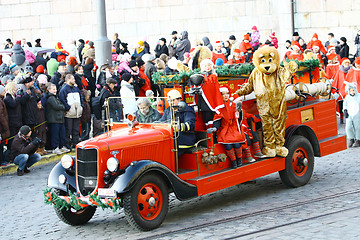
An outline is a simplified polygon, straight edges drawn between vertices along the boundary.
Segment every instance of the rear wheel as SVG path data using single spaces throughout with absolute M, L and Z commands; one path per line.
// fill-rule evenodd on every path
M 96 207 L 90 206 L 88 206 L 83 209 L 79 210 L 74 210 L 76 209 L 70 207 L 68 211 L 66 208 L 60 209 L 58 208 L 54 208 L 56 213 L 60 220 L 67 224 L 75 226 L 78 225 L 82 225 L 88 222 L 93 216 L 96 210 Z M 54 193 L 60 196 L 63 195 L 64 197 L 64 192 L 63 192 L 59 190 L 54 190 Z
M 288 146 L 289 153 L 285 160 L 285 169 L 279 172 L 281 180 L 283 181 L 283 183 L 291 187 L 298 187 L 307 184 L 311 177 L 313 172 L 314 164 L 314 154 L 312 146 L 308 139 L 304 137 L 299 135 L 295 135 L 290 138 Z
M 161 225 L 166 216 L 168 209 L 168 189 L 166 184 L 162 178 L 155 174 L 149 174 L 140 178 L 133 188 L 124 197 L 124 202 L 123 200 L 125 216 L 130 225 L 134 227 L 144 231 L 148 231 L 156 228 Z

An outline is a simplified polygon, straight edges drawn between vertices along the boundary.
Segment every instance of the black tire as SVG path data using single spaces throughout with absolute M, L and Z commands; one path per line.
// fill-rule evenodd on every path
M 86 223 L 92 218 L 95 213 L 97 207 L 89 206 L 85 208 L 78 211 L 72 208 L 68 210 L 66 210 L 66 208 L 61 209 L 57 208 L 54 207 L 56 213 L 60 220 L 69 225 L 75 226 L 78 225 L 82 225 Z M 61 195 L 63 191 L 58 190 L 54 190 L 54 191 L 57 195 Z
M 147 231 L 152 230 L 160 226 L 164 220 L 167 214 L 168 210 L 168 204 L 169 200 L 168 193 L 168 188 L 165 181 L 159 176 L 155 174 L 151 173 L 141 177 L 135 185 L 129 192 L 124 195 L 123 201 L 123 205 L 126 218 L 130 225 L 134 227 L 143 231 Z
M 283 183 L 291 187 L 299 187 L 307 184 L 311 177 L 313 172 L 314 166 L 314 154 L 312 146 L 308 139 L 300 135 L 296 135 L 291 137 L 289 141 L 287 146 L 289 153 L 285 160 L 285 169 L 279 172 L 280 177 Z M 307 165 L 302 164 L 304 158 L 306 158 L 308 161 Z

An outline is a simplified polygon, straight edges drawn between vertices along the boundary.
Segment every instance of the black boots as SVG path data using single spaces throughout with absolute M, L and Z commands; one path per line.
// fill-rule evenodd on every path
M 30 171 L 26 166 L 24 169 L 24 173 L 30 173 Z
M 352 147 L 360 147 L 360 140 L 358 140 L 356 138 L 354 145 L 353 143 Z
M 349 139 L 348 144 L 349 149 L 351 147 L 352 147 L 355 141 L 354 139 Z
M 23 176 L 24 174 L 24 170 L 20 170 L 18 167 L 17 172 L 18 177 L 19 176 Z
M 232 161 L 231 162 L 231 168 L 236 169 L 238 167 L 237 162 L 236 160 Z
M 237 161 L 237 167 L 241 167 L 243 165 L 242 158 L 237 158 L 236 163 Z

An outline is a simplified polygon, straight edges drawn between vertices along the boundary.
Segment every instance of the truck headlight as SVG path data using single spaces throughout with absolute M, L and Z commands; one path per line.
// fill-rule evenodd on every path
M 107 168 L 110 172 L 114 172 L 118 170 L 119 166 L 119 161 L 114 157 L 112 157 L 108 159 L 107 162 Z
M 73 158 L 69 155 L 64 155 L 63 157 L 62 155 L 61 161 L 61 165 L 66 169 L 68 169 L 72 167 L 73 165 Z

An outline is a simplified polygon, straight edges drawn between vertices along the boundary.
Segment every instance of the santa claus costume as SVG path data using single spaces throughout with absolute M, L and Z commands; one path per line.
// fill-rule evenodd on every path
M 228 65 L 238 64 L 245 63 L 245 56 L 241 56 L 241 54 L 240 49 L 235 49 L 234 51 L 234 55 L 230 58 L 229 59 L 227 62 Z
M 346 58 L 341 61 L 341 66 L 340 64 L 339 69 L 333 77 L 334 81 L 332 82 L 332 86 L 337 89 L 337 91 L 334 95 L 337 103 L 338 109 L 338 111 L 340 115 L 340 123 L 343 124 L 343 100 L 345 97 L 347 93 L 345 91 L 345 86 L 344 82 L 348 73 L 351 68 L 350 61 L 350 60 Z
M 204 81 L 201 85 L 201 89 L 200 94 L 196 95 L 194 99 L 194 105 L 196 104 L 199 108 L 199 112 L 201 112 L 203 120 L 205 124 L 206 128 L 211 128 L 212 124 L 214 113 L 219 113 L 219 109 L 223 108 L 224 104 L 219 88 L 220 86 L 218 82 L 217 76 L 214 70 L 214 63 L 209 59 L 205 59 L 201 61 L 200 66 L 202 73 L 204 77 Z
M 220 41 L 216 41 L 216 43 L 214 45 L 214 49 L 212 53 L 212 61 L 215 65 L 216 60 L 220 58 L 221 59 L 222 59 L 225 64 L 227 61 L 227 60 L 224 53 L 222 51 L 222 45 Z
M 339 63 L 340 58 L 339 55 L 332 53 L 328 55 L 327 54 L 328 62 L 328 63 L 325 69 L 326 77 L 327 78 L 332 80 L 338 71 L 340 66 L 340 61 Z
M 317 33 L 314 33 L 314 34 L 311 41 L 307 44 L 307 49 L 313 49 L 314 44 L 315 45 L 319 46 L 320 51 L 324 54 L 328 53 L 327 52 L 321 41 L 318 38 L 318 37 Z
M 223 144 L 225 148 L 226 154 L 229 158 L 231 162 L 232 168 L 236 168 L 242 166 L 242 144 L 246 145 L 246 139 L 242 125 L 243 117 L 241 110 L 239 112 L 239 103 L 241 108 L 241 101 L 237 104 L 230 100 L 230 89 L 226 86 L 219 88 L 219 92 L 221 92 L 222 97 L 225 107 L 220 109 L 218 113 L 215 114 L 213 128 L 208 128 L 208 133 L 217 131 L 217 142 Z
M 351 68 L 348 73 L 345 79 L 345 81 L 350 83 L 352 82 L 356 83 L 357 91 L 359 91 L 360 87 L 360 57 L 357 57 L 355 60 L 355 68 Z
M 297 59 L 297 60 L 301 61 L 303 60 L 302 49 L 300 45 L 297 41 L 293 40 L 291 44 L 291 50 L 285 53 L 284 60 L 284 61 L 289 60 L 293 60 Z

